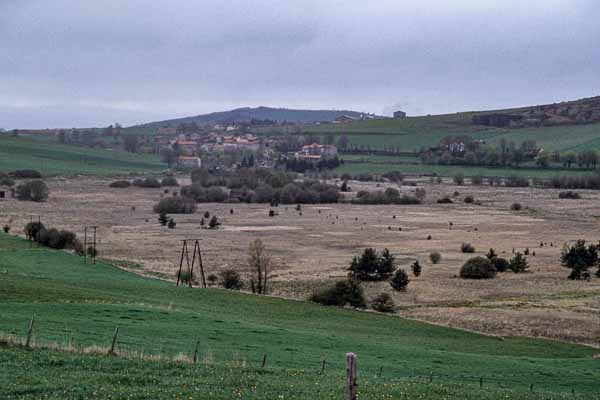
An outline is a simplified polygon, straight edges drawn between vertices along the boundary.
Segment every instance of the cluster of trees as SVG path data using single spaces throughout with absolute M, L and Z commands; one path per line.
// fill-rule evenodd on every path
M 25 201 L 43 202 L 46 201 L 49 195 L 49 190 L 47 186 L 44 181 L 37 179 L 35 180 L 29 181 L 18 185 L 16 188 L 16 195 L 17 199 Z
M 126 180 L 119 180 L 111 182 L 109 186 L 113 188 L 126 188 L 132 186 L 132 185 L 137 187 L 146 188 L 174 187 L 179 186 L 179 184 L 175 177 L 166 177 L 161 180 L 154 178 L 135 179 L 131 182 Z
M 235 172 L 222 172 L 212 173 L 205 169 L 196 169 L 191 172 L 192 185 L 181 188 L 181 195 L 192 198 L 197 202 L 235 202 L 281 204 L 300 204 L 337 203 L 340 195 L 338 187 L 313 180 L 295 181 L 296 175 L 283 172 L 276 172 L 265 169 L 241 169 Z M 230 189 L 224 191 L 223 187 Z
M 428 164 L 459 165 L 511 166 L 518 167 L 525 162 L 535 162 L 535 165 L 541 168 L 547 168 L 551 163 L 560 164 L 569 169 L 576 164 L 581 168 L 596 169 L 599 159 L 598 153 L 594 150 L 584 150 L 579 152 L 569 151 L 561 154 L 557 151 L 550 153 L 542 151 L 534 140 L 523 141 L 518 147 L 514 142 L 503 139 L 495 146 L 484 146 L 482 142 L 474 140 L 470 136 L 444 137 L 437 149 L 422 150 L 421 157 L 422 162 Z
M 586 240 L 578 240 L 573 246 L 565 245 L 561 253 L 561 264 L 565 267 L 571 269 L 571 273 L 569 275 L 569 279 L 576 280 L 589 280 L 591 276 L 589 269 L 598 266 L 599 268 L 596 274 L 600 278 L 600 261 L 598 255 L 599 244 L 590 244 L 586 246 Z
M 328 286 L 316 289 L 309 298 L 310 301 L 324 305 L 333 306 L 349 306 L 357 308 L 365 308 L 368 304 L 360 281 L 380 281 L 387 280 L 393 289 L 399 291 L 404 291 L 410 282 L 408 274 L 404 269 L 396 269 L 394 256 L 385 248 L 380 254 L 374 248 L 366 248 L 361 255 L 353 258 L 349 268 L 349 275 L 348 279 L 336 282 Z M 392 312 L 395 307 L 393 300 L 389 294 L 382 293 L 372 298 L 371 307 L 379 312 Z M 423 269 L 417 260 L 412 266 L 414 276 L 418 277 Z
M 25 225 L 24 231 L 28 240 L 33 240 L 41 245 L 56 249 L 72 249 L 79 254 L 83 254 L 83 246 L 77 238 L 76 234 L 67 230 L 59 230 L 55 228 L 47 228 L 42 222 L 30 222 Z
M 316 171 L 331 170 L 336 168 L 342 163 L 339 158 L 336 156 L 331 158 L 323 158 L 316 162 L 304 160 L 299 160 L 294 158 L 283 160 L 278 161 L 278 164 L 283 164 L 286 170 L 299 173 L 305 173 L 311 171 Z
M 500 272 L 504 272 L 510 270 L 516 273 L 522 273 L 527 272 L 529 265 L 525 255 L 519 252 L 515 253 L 511 259 L 507 260 L 498 256 L 494 249 L 490 249 L 485 257 L 480 257 L 480 256 L 471 258 L 464 263 L 460 270 L 460 277 L 464 279 L 493 279 Z
M 358 204 L 420 204 L 425 196 L 425 191 L 421 189 L 417 191 L 417 195 L 415 196 L 405 194 L 401 195 L 397 189 L 393 188 L 388 188 L 384 191 L 375 191 L 371 192 L 367 191 L 359 191 L 356 198 L 352 200 L 353 203 Z

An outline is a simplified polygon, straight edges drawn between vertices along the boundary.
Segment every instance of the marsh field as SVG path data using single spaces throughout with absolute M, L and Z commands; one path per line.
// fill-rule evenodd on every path
M 163 196 L 172 196 L 179 188 L 148 189 L 133 187 L 123 189 L 109 188 L 110 180 L 103 178 L 48 179 L 51 195 L 46 203 L 20 202 L 14 199 L 1 199 L 2 223 L 12 225 L 11 233 L 22 234 L 23 225 L 39 216 L 47 226 L 72 230 L 83 238 L 83 226 L 97 226 L 99 257 L 139 274 L 174 281 L 180 258 L 182 239 L 200 238 L 204 267 L 207 275 L 230 267 L 245 273 L 248 244 L 260 237 L 273 257 L 271 295 L 304 300 L 314 288 L 345 276 L 352 257 L 368 247 L 387 248 L 395 255 L 398 266 L 410 272 L 410 265 L 417 259 L 423 267 L 422 276 L 412 278 L 405 292 L 394 292 L 387 282 L 367 283 L 365 287 L 369 298 L 383 291 L 391 294 L 399 308 L 398 315 L 444 325 L 500 336 L 518 335 L 558 339 L 596 345 L 600 339 L 600 279 L 595 277 L 590 282 L 567 280 L 568 270 L 559 264 L 562 245 L 580 239 L 597 242 L 600 222 L 600 192 L 581 190 L 579 200 L 558 199 L 558 190 L 442 184 L 432 184 L 427 179 L 414 182 L 428 193 L 421 205 L 357 205 L 346 203 L 326 205 L 302 205 L 300 212 L 293 204 L 271 207 L 267 204 L 198 204 L 197 213 L 172 215 L 177 224 L 174 230 L 160 225 L 152 208 Z M 513 252 L 529 250 L 529 273 L 503 272 L 492 280 L 463 280 L 458 277 L 460 267 L 468 258 L 486 253 L 492 247 L 501 257 L 510 258 Z M 217 230 L 200 227 L 205 212 L 217 216 L 222 225 Z M 384 189 L 388 184 L 365 183 L 350 181 L 351 191 Z M 461 243 L 470 243 L 476 248 L 475 254 L 462 254 Z M 443 256 L 439 264 L 433 264 L 428 257 L 435 250 Z M 437 204 L 437 199 L 446 196 L 452 197 L 454 204 Z M 414 193 L 416 186 L 400 186 L 401 193 Z M 475 204 L 465 204 L 464 196 L 474 196 Z M 522 211 L 511 211 L 512 203 L 521 203 Z M 268 216 L 271 208 L 276 215 Z

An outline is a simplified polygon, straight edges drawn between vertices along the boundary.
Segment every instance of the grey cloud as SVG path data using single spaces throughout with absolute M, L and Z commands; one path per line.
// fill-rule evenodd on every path
M 264 105 L 315 108 L 347 108 L 380 113 L 402 106 L 411 114 L 448 112 L 556 101 L 594 95 L 599 84 L 600 46 L 599 7 L 591 0 L 480 1 L 476 0 L 380 0 L 376 2 L 327 0 L 187 1 L 105 0 L 101 2 L 70 0 L 0 0 L 0 127 L 102 125 L 117 121 L 127 124 L 182 115 L 190 115 L 248 105 Z

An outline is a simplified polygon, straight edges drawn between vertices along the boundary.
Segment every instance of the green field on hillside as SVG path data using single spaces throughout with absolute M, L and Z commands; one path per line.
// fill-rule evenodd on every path
M 102 262 L 95 265 L 87 264 L 78 256 L 36 247 L 33 243 L 1 233 L 0 238 L 0 332 L 24 337 L 29 318 L 35 316 L 34 340 L 41 344 L 53 341 L 78 346 L 108 346 L 116 326 L 120 329 L 117 351 L 172 356 L 182 353 L 191 355 L 198 340 L 201 357 L 211 359 L 208 367 L 175 363 L 41 351 L 28 351 L 0 345 L 0 364 L 7 366 L 0 375 L 0 398 L 36 398 L 46 394 L 50 398 L 106 398 L 109 392 L 115 398 L 206 398 L 208 391 L 215 390 L 214 398 L 339 398 L 343 380 L 344 354 L 352 350 L 359 359 L 359 385 L 365 392 L 364 398 L 506 398 L 570 398 L 573 389 L 577 398 L 591 398 L 600 391 L 600 363 L 592 359 L 593 349 L 554 341 L 510 337 L 499 339 L 389 316 L 214 289 L 177 288 L 171 283 L 139 277 Z M 321 375 L 322 360 L 326 360 L 326 373 Z M 259 368 L 265 354 L 267 358 L 266 368 Z
M 0 134 L 0 171 L 6 172 L 18 169 L 37 169 L 45 175 L 66 175 L 85 174 L 112 175 L 132 173 L 140 173 L 159 172 L 166 169 L 166 164 L 161 163 L 157 157 L 149 155 L 133 154 L 120 151 L 87 148 L 61 144 L 47 140 L 15 137 Z
M 342 134 L 346 134 L 351 144 L 359 146 L 369 146 L 373 148 L 381 148 L 385 146 L 399 147 L 403 151 L 412 151 L 425 147 L 436 146 L 443 137 L 454 135 L 469 135 L 476 139 L 484 140 L 488 143 L 497 143 L 502 139 L 513 141 L 518 144 L 526 140 L 534 140 L 547 151 L 555 151 L 580 150 L 592 148 L 600 151 L 600 124 L 555 126 L 549 127 L 514 129 L 492 128 L 470 125 L 471 113 L 461 113 L 457 114 L 422 117 L 411 117 L 403 119 L 389 119 L 355 122 L 347 124 L 304 125 L 303 130 L 310 133 L 321 134 L 333 134 L 337 137 Z

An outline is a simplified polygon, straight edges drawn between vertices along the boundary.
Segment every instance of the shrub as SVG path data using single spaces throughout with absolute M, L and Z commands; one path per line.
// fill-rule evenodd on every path
M 136 186 L 144 188 L 159 188 L 161 187 L 161 183 L 155 178 L 146 178 L 142 180 L 138 179 L 137 179 L 133 181 L 133 185 Z
M 576 280 L 589 278 L 589 268 L 598 265 L 598 246 L 593 244 L 586 247 L 586 243 L 585 240 L 579 240 L 572 246 L 565 245 L 561 252 L 561 265 L 572 270 L 568 279 Z M 596 274 L 600 277 L 600 268 Z
M 175 177 L 166 177 L 162 179 L 161 184 L 162 186 L 167 187 L 175 187 L 180 185 Z
M 216 274 L 212 273 L 208 275 L 206 279 L 207 279 L 207 281 L 210 286 L 214 286 L 218 281 L 218 277 Z
M 38 235 L 41 230 L 45 230 L 45 227 L 43 223 L 39 222 L 30 222 L 25 225 L 24 231 L 28 240 L 30 240 L 37 239 Z
M 16 195 L 19 200 L 27 201 L 42 202 L 47 200 L 49 194 L 49 190 L 47 186 L 43 181 L 39 180 L 34 180 L 18 185 L 16 189 Z
M 429 256 L 430 259 L 433 264 L 437 264 L 441 261 L 442 257 L 440 253 L 438 252 L 431 252 Z
M 400 291 L 404 291 L 408 285 L 410 281 L 410 280 L 407 273 L 402 269 L 398 269 L 394 274 L 390 280 L 390 286 L 395 290 Z
M 519 203 L 513 203 L 510 208 L 511 210 L 516 211 L 520 211 L 522 209 L 522 205 Z
M 5 233 L 9 233 L 11 228 L 9 225 L 4 225 L 3 230 Z
M 178 270 L 179 278 L 180 282 L 185 283 L 191 283 L 195 282 L 195 275 L 194 273 L 187 270 L 182 270 L 179 272 Z
M 437 200 L 437 203 L 440 204 L 452 204 L 453 202 L 453 200 L 448 196 L 444 196 L 444 197 Z
M 509 262 L 509 268 L 515 273 L 519 273 L 526 272 L 529 266 L 527 260 L 525 256 L 519 252 L 517 252 L 511 259 Z
M 158 218 L 160 225 L 165 226 L 166 226 L 169 221 L 169 220 L 168 216 L 166 212 L 160 212 Z
M 474 253 L 475 251 L 475 247 L 469 243 L 462 243 L 461 246 L 461 252 L 464 253 Z
M 244 285 L 238 272 L 232 269 L 227 269 L 219 272 L 220 280 L 220 284 L 223 288 L 233 290 L 241 290 Z
M 465 203 L 470 204 L 474 203 L 475 200 L 473 196 L 469 195 L 465 197 L 464 200 Z
M 42 174 L 38 171 L 25 169 L 26 170 L 16 170 L 9 173 L 9 176 L 19 179 L 38 179 L 42 178 Z
M 388 249 L 384 249 L 382 253 L 378 254 L 376 250 L 372 248 L 366 248 L 363 252 L 361 256 L 353 258 L 350 267 L 348 268 L 351 277 L 361 280 L 376 281 L 383 280 L 389 278 L 395 269 L 395 260 Z
M 377 311 L 386 313 L 393 312 L 395 307 L 394 301 L 391 296 L 387 293 L 381 293 L 373 298 L 371 302 L 371 308 Z
M 358 308 L 366 308 L 366 301 L 363 289 L 359 282 L 351 279 L 337 282 L 334 285 L 323 288 L 316 289 L 309 298 L 310 301 L 323 305 L 334 306 L 344 306 L 349 305 Z
M 0 186 L 6 186 L 11 187 L 15 185 L 15 181 L 12 179 L 8 177 L 3 177 L 1 178 L 0 179 Z
M 488 258 L 482 257 L 475 257 L 466 261 L 463 265 L 460 270 L 460 277 L 464 279 L 492 279 L 496 276 L 497 270 Z
M 464 175 L 461 173 L 457 173 L 453 178 L 454 183 L 457 185 L 463 185 L 464 183 Z
M 93 246 L 88 246 L 87 251 L 87 255 L 90 257 L 95 258 L 97 255 L 98 254 L 97 249 Z
M 154 213 L 179 214 L 190 214 L 196 212 L 196 204 L 193 200 L 186 197 L 167 197 L 160 200 L 154 207 Z
M 271 209 L 270 211 L 269 209 L 269 217 L 274 217 L 275 215 L 275 211 Z
M 172 218 L 170 218 L 167 224 L 167 227 L 170 229 L 175 229 L 176 225 L 176 223 L 174 219 Z
M 217 215 L 216 217 L 214 214 L 210 220 L 208 225 L 209 229 L 215 229 L 222 224 L 218 221 Z
M 127 188 L 131 186 L 131 184 L 129 181 L 123 180 L 118 180 L 111 183 L 110 183 L 109 187 L 114 188 Z
M 211 187 L 206 190 L 207 201 L 210 202 L 220 203 L 227 199 L 228 195 L 227 194 L 224 190 L 219 187 Z
M 413 274 L 415 277 L 419 277 L 420 276 L 422 271 L 422 267 L 417 259 L 412 265 L 411 267 L 412 267 Z
M 581 197 L 579 194 L 579 193 L 571 191 L 564 191 L 559 193 L 559 199 L 580 199 Z
M 504 258 L 496 257 L 495 257 L 491 259 L 490 260 L 495 267 L 498 273 L 499 272 L 504 272 L 508 270 L 509 268 L 509 261 Z

